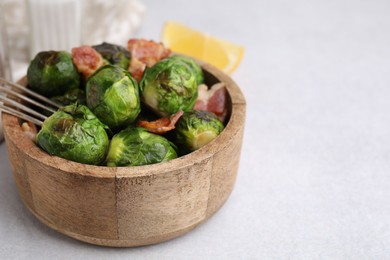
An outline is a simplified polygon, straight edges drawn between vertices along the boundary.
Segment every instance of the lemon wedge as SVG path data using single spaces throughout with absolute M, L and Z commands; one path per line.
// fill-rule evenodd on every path
M 208 34 L 193 29 L 173 21 L 169 21 L 165 23 L 162 34 L 162 41 L 165 46 L 176 52 L 191 56 L 211 64 L 227 73 L 232 73 L 237 68 L 241 61 L 244 53 L 244 49 L 243 47 L 212 36 Z

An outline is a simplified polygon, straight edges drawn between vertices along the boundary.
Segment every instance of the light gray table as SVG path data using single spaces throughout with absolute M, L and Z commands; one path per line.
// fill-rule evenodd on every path
M 13 181 L 4 143 L 0 145 L 0 259 L 313 259 L 390 259 L 390 101 L 390 2 L 385 0 L 340 0 L 254 1 L 250 0 L 232 1 L 143 1 L 149 10 L 143 26 L 136 37 L 158 38 L 164 21 L 172 19 L 245 46 L 246 54 L 241 66 L 232 76 L 242 88 L 248 103 L 246 130 L 238 179 L 231 197 L 222 209 L 208 221 L 183 237 L 159 245 L 130 249 L 111 249 L 87 245 L 58 234 L 38 222 L 24 207 L 19 199 Z

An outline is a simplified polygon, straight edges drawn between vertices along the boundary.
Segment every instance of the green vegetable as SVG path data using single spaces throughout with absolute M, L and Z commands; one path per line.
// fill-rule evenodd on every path
M 72 62 L 72 58 L 70 53 L 63 51 L 45 51 L 37 54 L 30 64 L 27 73 L 28 87 L 37 92 L 45 96 L 50 97 L 62 95 L 71 89 L 78 88 L 80 84 L 80 76 L 76 68 Z
M 137 82 L 133 79 L 129 72 L 119 67 L 111 65 L 106 65 L 89 77 L 86 86 L 86 93 L 87 105 L 98 118 L 112 129 L 116 129 L 134 122 L 141 110 L 140 105 L 139 91 Z
M 177 155 L 174 144 L 173 144 L 165 138 L 161 136 L 147 132 L 145 129 L 138 127 L 130 127 L 125 129 L 113 136 L 106 159 L 107 166 L 134 166 L 158 163 L 176 158 Z
M 103 58 L 107 60 L 110 64 L 119 66 L 120 67 L 127 70 L 129 66 L 130 60 L 130 53 L 127 49 L 117 45 L 104 42 L 102 44 L 98 45 L 92 46 L 95 50 L 101 54 Z
M 216 116 L 212 113 L 207 111 L 199 111 L 195 110 L 190 112 L 185 112 L 175 125 L 176 127 L 174 131 L 174 137 L 176 141 L 175 143 L 181 148 L 184 154 L 194 151 L 202 147 L 210 142 L 221 133 L 224 128 L 224 126 L 222 122 L 218 120 Z
M 181 60 L 170 57 L 160 61 L 150 68 L 146 70 L 140 84 L 141 94 L 141 98 L 144 103 L 156 113 L 162 116 L 168 116 L 177 112 L 180 110 L 187 111 L 192 110 L 197 98 L 197 88 L 196 75 L 189 65 Z
M 176 55 L 171 57 L 173 59 L 179 60 L 185 63 L 192 69 L 195 74 L 197 85 L 202 85 L 200 84 L 204 83 L 204 75 L 202 69 L 199 64 L 195 62 L 192 58 L 184 56 L 178 55 Z
M 36 136 L 36 141 L 41 148 L 50 154 L 55 155 L 73 161 L 81 163 L 98 165 L 104 160 L 109 144 L 109 140 L 105 130 L 107 127 L 99 121 L 91 111 L 84 105 L 73 104 L 60 109 L 47 119 L 44 122 L 41 129 Z

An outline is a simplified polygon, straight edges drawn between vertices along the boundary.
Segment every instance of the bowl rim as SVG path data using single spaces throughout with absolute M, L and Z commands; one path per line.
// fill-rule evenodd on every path
M 2 112 L 2 118 L 6 144 L 9 142 L 13 142 L 15 146 L 28 156 L 38 163 L 41 163 L 47 167 L 51 167 L 61 171 L 79 175 L 96 177 L 100 178 L 123 177 L 146 177 L 174 170 L 182 169 L 201 162 L 208 159 L 228 145 L 230 139 L 235 138 L 240 129 L 244 128 L 246 103 L 245 98 L 241 90 L 235 82 L 226 74 L 212 65 L 204 62 L 199 62 L 202 68 L 221 82 L 224 82 L 231 100 L 231 111 L 230 118 L 223 131 L 211 142 L 197 150 L 188 154 L 169 161 L 154 164 L 138 166 L 114 167 L 89 165 L 71 161 L 55 156 L 50 155 L 37 146 L 34 142 L 25 135 L 20 127 L 15 126 L 20 125 L 19 119 L 14 116 Z M 17 82 L 26 85 L 27 81 L 25 76 Z

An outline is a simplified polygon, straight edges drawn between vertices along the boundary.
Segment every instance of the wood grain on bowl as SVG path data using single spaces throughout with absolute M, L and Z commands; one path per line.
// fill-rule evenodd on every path
M 152 244 L 168 240 L 186 233 L 213 215 L 225 203 L 233 188 L 238 170 L 245 120 L 245 99 L 240 89 L 227 75 L 208 64 L 202 64 L 206 80 L 209 85 L 220 81 L 225 82 L 230 97 L 228 122 L 225 129 L 215 140 L 198 150 L 189 154 L 167 162 L 151 165 L 132 167 L 107 167 L 84 165 L 49 155 L 38 147 L 22 130 L 20 120 L 10 115 L 3 114 L 4 133 L 10 161 L 17 188 L 24 203 L 38 219 L 55 230 L 79 240 L 98 245 L 118 247 L 128 247 Z

